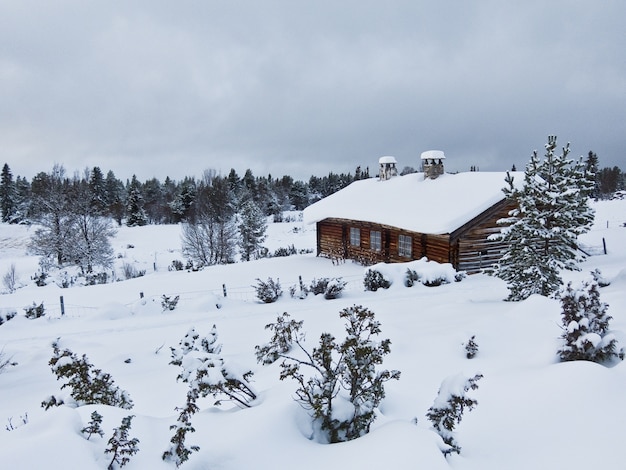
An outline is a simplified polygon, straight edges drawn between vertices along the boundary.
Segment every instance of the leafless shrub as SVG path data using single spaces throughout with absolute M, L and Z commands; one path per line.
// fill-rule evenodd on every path
M 4 275 L 2 279 L 3 285 L 10 294 L 16 291 L 17 282 L 16 267 L 14 263 L 12 263 L 7 271 Z

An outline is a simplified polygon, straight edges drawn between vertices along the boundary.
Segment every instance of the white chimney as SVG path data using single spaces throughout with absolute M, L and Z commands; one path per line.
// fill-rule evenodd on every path
M 392 177 L 398 174 L 396 166 L 397 162 L 394 156 L 384 156 L 379 159 L 379 180 L 383 181 L 388 180 Z
M 422 166 L 422 170 L 424 173 L 424 179 L 435 179 L 444 173 L 444 168 L 443 161 L 445 158 L 444 152 L 439 150 L 430 150 L 428 151 L 422 152 L 421 156 Z

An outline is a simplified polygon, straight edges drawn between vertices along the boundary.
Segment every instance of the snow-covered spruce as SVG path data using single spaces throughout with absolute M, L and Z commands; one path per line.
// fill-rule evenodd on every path
M 569 142 L 559 156 L 554 153 L 557 146 L 556 136 L 550 136 L 546 145 L 545 159 L 541 161 L 535 151 L 526 167 L 523 189 L 515 189 L 512 178 L 508 173 L 506 180 L 508 187 L 503 188 L 506 197 L 518 206 L 509 213 L 510 217 L 499 220 L 499 224 L 505 225 L 499 234 L 494 234 L 489 238 L 502 240 L 507 246 L 500 260 L 490 272 L 507 282 L 510 293 L 507 300 L 512 301 L 523 300 L 534 294 L 549 296 L 557 293 L 562 284 L 560 270 L 579 270 L 578 263 L 584 257 L 577 249 L 577 237 L 589 231 L 594 218 L 594 211 L 588 205 L 588 195 L 593 186 L 593 181 L 585 171 L 584 163 L 581 158 L 575 162 L 567 158 L 569 151 Z
M 136 438 L 129 439 L 128 434 L 131 427 L 131 422 L 135 415 L 131 415 L 123 418 L 120 427 L 113 429 L 113 434 L 108 441 L 108 445 L 104 452 L 107 454 L 112 454 L 112 459 L 108 466 L 108 470 L 112 470 L 116 468 L 116 466 L 123 467 L 130 461 L 130 457 L 137 453 L 139 450 L 137 445 L 140 441 Z
M 269 342 L 262 346 L 255 346 L 257 362 L 267 365 L 276 361 L 281 355 L 287 353 L 292 349 L 294 341 L 299 337 L 303 322 L 290 319 L 290 315 L 285 311 L 282 315 L 278 316 L 275 323 L 266 324 L 265 329 L 273 331 L 273 335 Z
M 471 359 L 475 357 L 478 352 L 478 345 L 475 340 L 475 335 L 472 335 L 466 343 L 464 343 L 464 347 L 466 352 L 466 355 L 467 359 Z
M 484 376 L 481 374 L 477 374 L 473 377 L 469 378 L 462 374 L 458 374 L 447 378 L 443 381 L 439 390 L 438 395 L 433 404 L 429 409 L 426 416 L 433 424 L 434 429 L 442 438 L 445 444 L 442 450 L 443 455 L 448 455 L 453 452 L 460 453 L 461 448 L 456 441 L 454 429 L 461 422 L 463 414 L 466 408 L 471 411 L 476 406 L 478 402 L 474 399 L 467 396 L 468 390 L 476 390 L 479 386 L 475 383 Z
M 376 291 L 380 288 L 387 289 L 391 286 L 391 282 L 384 278 L 383 274 L 379 271 L 374 269 L 368 269 L 365 274 L 363 283 L 366 291 Z
M 596 362 L 605 362 L 615 358 L 623 359 L 623 352 L 617 352 L 617 341 L 614 335 L 610 332 L 609 321 L 613 318 L 607 314 L 608 304 L 601 302 L 597 278 L 602 276 L 595 272 L 592 280 L 584 281 L 578 289 L 573 289 L 571 281 L 562 291 L 560 297 L 562 309 L 563 347 L 558 351 L 561 361 L 586 360 Z
M 238 218 L 239 242 L 240 253 L 242 261 L 248 261 L 259 258 L 261 252 L 262 244 L 266 237 L 267 227 L 267 221 L 263 212 L 253 200 L 250 199 L 242 203 Z
M 133 403 L 126 391 L 120 389 L 114 382 L 110 374 L 106 373 L 90 364 L 86 355 L 79 357 L 69 349 L 59 350 L 58 338 L 53 344 L 53 356 L 49 362 L 53 373 L 57 376 L 57 380 L 62 379 L 68 380 L 61 387 L 61 389 L 70 388 L 70 397 L 58 398 L 54 396 L 50 396 L 40 404 L 47 410 L 53 406 L 58 406 L 65 403 L 80 406 L 91 404 L 100 404 L 118 407 L 124 409 L 129 409 L 133 408 Z
M 182 370 L 176 380 L 181 380 L 189 385 L 185 407 L 177 408 L 180 412 L 176 423 L 169 428 L 175 431 L 173 436 L 170 440 L 171 445 L 162 455 L 163 460 L 174 462 L 177 467 L 189 459 L 191 452 L 199 450 L 199 446 L 193 445 L 187 449 L 185 445 L 186 434 L 196 432 L 191 423 L 191 416 L 198 411 L 197 400 L 210 394 L 218 400 L 214 403 L 219 406 L 222 397 L 232 401 L 241 407 L 249 407 L 251 402 L 257 397 L 249 382 L 252 371 L 240 374 L 228 365 L 220 355 L 222 345 L 217 343 L 218 335 L 214 324 L 209 335 L 201 338 L 193 327 L 189 330 L 179 344 L 179 348 L 171 348 L 171 360 L 170 364 L 180 366 Z
M 94 410 L 91 414 L 90 418 L 91 418 L 86 427 L 81 429 L 81 433 L 85 434 L 88 441 L 93 434 L 98 434 L 101 438 L 104 434 L 101 427 L 102 419 L 103 417 L 98 412 Z
M 339 345 L 331 334 L 323 333 L 320 338 L 319 346 L 309 353 L 303 346 L 304 334 L 299 333 L 292 339 L 305 358 L 296 358 L 296 351 L 292 354 L 278 353 L 284 360 L 281 366 L 280 379 L 293 378 L 299 385 L 296 394 L 296 400 L 313 417 L 314 437 L 319 441 L 333 443 L 352 440 L 367 434 L 375 417 L 375 411 L 385 396 L 384 383 L 392 379 L 399 379 L 400 371 L 376 370 L 376 366 L 382 364 L 384 356 L 390 352 L 390 339 L 378 341 L 374 338 L 381 332 L 379 322 L 375 320 L 373 312 L 364 307 L 355 305 L 340 312 L 340 317 L 347 320 L 346 326 L 347 338 Z M 314 370 L 317 374 L 307 378 L 300 370 L 301 366 L 306 366 Z
M 268 277 L 267 281 L 263 281 L 257 277 L 257 285 L 253 286 L 256 291 L 256 295 L 258 299 L 265 303 L 272 303 L 278 300 L 278 298 L 282 295 L 282 291 L 281 286 L 279 280 L 274 281 L 271 277 Z

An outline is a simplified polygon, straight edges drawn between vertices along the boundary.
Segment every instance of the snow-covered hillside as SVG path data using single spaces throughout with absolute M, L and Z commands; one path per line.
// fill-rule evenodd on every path
M 19 316 L 0 326 L 0 350 L 18 364 L 0 373 L 1 468 L 106 469 L 111 457 L 103 454 L 113 430 L 127 414 L 135 415 L 129 437 L 139 438 L 139 450 L 125 469 L 174 469 L 160 457 L 167 448 L 178 413 L 175 408 L 184 405 L 188 385 L 175 381 L 180 369 L 170 364 L 170 351 L 193 325 L 200 334 L 207 334 L 215 323 L 224 359 L 233 367 L 254 372 L 253 385 L 259 397 L 250 409 L 240 409 L 226 401 L 218 408 L 211 397 L 199 401 L 201 411 L 191 418 L 196 432 L 187 436 L 187 445 L 201 446 L 182 469 L 310 469 L 329 468 L 456 469 L 461 470 L 626 468 L 626 457 L 621 452 L 626 420 L 626 363 L 609 367 L 587 362 L 558 363 L 556 352 L 560 346 L 560 306 L 557 301 L 535 296 L 518 303 L 502 302 L 508 291 L 502 281 L 479 274 L 440 287 L 406 286 L 399 279 L 388 289 L 365 293 L 362 286 L 364 267 L 349 262 L 338 265 L 309 254 L 212 267 L 198 272 L 167 270 L 173 259 L 181 260 L 179 226 L 121 227 L 113 243 L 118 271 L 125 262 L 147 272 L 144 277 L 96 286 L 61 289 L 54 283 L 39 288 L 29 279 L 38 269 L 37 260 L 25 254 L 30 229 L 0 224 L 0 276 L 14 263 L 20 289 L 0 296 L 0 312 L 17 311 Z M 384 368 L 401 370 L 401 379 L 386 383 L 387 394 L 369 435 L 347 443 L 327 445 L 311 440 L 310 419 L 293 399 L 297 383 L 279 380 L 280 365 L 263 366 L 256 363 L 254 346 L 267 342 L 271 333 L 263 328 L 284 312 L 303 322 L 309 348 L 315 347 L 322 331 L 345 337 L 339 310 L 356 304 L 371 308 L 382 325 L 382 337 L 391 339 L 391 353 L 385 359 Z M 565 273 L 565 279 L 579 281 L 597 267 L 612 284 L 601 289 L 601 299 L 609 304 L 611 326 L 622 347 L 626 342 L 626 201 L 596 202 L 596 225 L 581 241 L 601 254 L 604 240 L 608 254 L 589 257 L 580 273 Z M 39 405 L 47 396 L 62 393 L 48 364 L 52 354 L 52 342 L 59 337 L 60 345 L 88 358 L 97 367 L 111 374 L 117 385 L 129 393 L 135 405 L 131 411 L 106 406 L 58 407 L 45 411 Z M 443 380 L 458 373 L 485 375 L 471 395 L 479 401 L 474 411 L 465 415 L 456 431 L 462 454 L 445 458 L 439 450 L 440 439 L 425 417 Z M 298 249 L 315 248 L 314 226 L 297 223 L 270 224 L 267 245 L 270 251 L 293 244 Z M 341 298 L 333 300 L 311 295 L 304 299 L 289 297 L 289 287 L 298 285 L 300 275 L 305 284 L 319 277 L 341 277 L 349 283 Z M 285 293 L 277 303 L 263 305 L 253 297 L 257 277 L 279 279 Z M 95 409 L 103 416 L 104 438 L 80 434 Z M 24 317 L 24 307 L 43 302 L 48 315 L 32 321 Z M 480 349 L 475 359 L 467 360 L 463 345 L 474 334 Z M 162 312 L 162 295 L 181 296 L 176 310 Z M 64 301 L 66 316 L 60 315 L 60 295 Z

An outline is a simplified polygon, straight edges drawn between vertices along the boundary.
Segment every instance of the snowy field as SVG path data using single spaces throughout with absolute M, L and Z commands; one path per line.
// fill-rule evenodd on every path
M 216 324 L 224 359 L 233 366 L 254 372 L 253 385 L 259 397 L 250 409 L 239 409 L 228 401 L 216 408 L 212 396 L 199 401 L 201 411 L 191 419 L 196 432 L 188 435 L 186 444 L 201 446 L 181 468 L 224 470 L 259 469 L 444 469 L 473 470 L 626 468 L 626 456 L 621 451 L 626 433 L 626 363 L 609 367 L 587 362 L 558 363 L 556 352 L 560 346 L 560 303 L 537 296 L 516 304 L 501 301 L 508 293 L 503 281 L 478 274 L 440 287 L 405 287 L 399 278 L 388 290 L 365 292 L 362 285 L 364 267 L 349 262 L 338 265 L 308 254 L 214 267 L 197 272 L 167 270 L 173 259 L 181 260 L 179 226 L 121 227 L 114 241 L 118 279 L 124 262 L 147 272 L 143 277 L 96 286 L 60 288 L 54 283 L 39 288 L 29 279 L 38 269 L 37 259 L 25 253 L 30 233 L 28 227 L 0 225 L 0 277 L 14 264 L 20 289 L 0 296 L 0 312 L 17 311 L 19 316 L 0 326 L 0 349 L 19 364 L 0 373 L 0 467 L 8 469 L 104 469 L 111 459 L 104 452 L 108 438 L 124 416 L 135 414 L 129 436 L 139 438 L 139 450 L 125 469 L 172 469 L 175 465 L 161 461 L 178 414 L 174 408 L 184 405 L 188 385 L 175 381 L 180 368 L 170 365 L 170 352 L 192 325 L 203 336 Z M 279 381 L 280 365 L 261 366 L 255 361 L 254 346 L 268 342 L 270 333 L 263 328 L 284 312 L 303 322 L 309 348 L 316 346 L 321 332 L 330 332 L 340 340 L 346 335 L 338 311 L 356 304 L 372 309 L 383 326 L 381 338 L 391 339 L 391 353 L 385 359 L 384 368 L 401 370 L 401 379 L 386 383 L 387 394 L 369 435 L 350 442 L 330 445 L 311 441 L 310 419 L 293 398 L 297 385 L 292 381 Z M 581 273 L 565 273 L 565 279 L 578 282 L 598 267 L 611 285 L 601 289 L 601 300 L 609 304 L 612 328 L 622 347 L 626 342 L 626 201 L 596 202 L 596 224 L 581 242 L 596 254 L 583 263 Z M 63 406 L 44 411 L 39 405 L 47 396 L 63 394 L 48 364 L 56 337 L 62 347 L 87 356 L 92 364 L 111 374 L 117 385 L 129 393 L 135 405 L 131 411 L 97 405 L 74 408 Z M 440 440 L 425 417 L 443 379 L 459 373 L 485 375 L 471 395 L 479 401 L 476 409 L 466 414 L 456 431 L 461 454 L 444 457 L 439 449 Z M 269 225 L 267 245 L 270 251 L 293 244 L 298 249 L 315 248 L 315 228 L 296 222 Z M 289 286 L 297 285 L 299 275 L 306 284 L 318 277 L 342 277 L 349 283 L 342 297 L 333 301 L 311 295 L 304 299 L 289 297 Z M 284 293 L 277 303 L 263 304 L 256 300 L 251 286 L 268 277 L 280 280 Z M 87 441 L 81 432 L 95 409 L 103 416 L 104 439 L 94 435 Z M 47 316 L 32 320 L 24 318 L 24 306 L 44 302 Z M 462 344 L 474 334 L 480 349 L 476 357 L 468 361 Z M 161 296 L 181 296 L 176 310 L 162 313 Z M 61 316 L 60 295 L 65 303 L 65 316 Z M 603 238 L 609 254 L 603 254 Z

